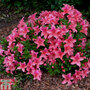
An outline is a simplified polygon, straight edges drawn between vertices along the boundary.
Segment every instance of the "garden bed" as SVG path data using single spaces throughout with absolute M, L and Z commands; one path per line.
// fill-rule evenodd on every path
M 22 86 L 21 84 L 22 90 L 90 90 L 90 73 L 87 78 L 83 79 L 82 80 L 77 83 L 79 84 L 70 85 L 72 86 L 63 85 L 61 84 L 62 78 L 61 76 L 51 76 L 47 73 L 43 73 L 42 76 L 41 81 L 34 80 L 36 81 L 32 80 L 34 81 L 26 80 L 26 81 Z M 3 26 L 0 30 L 0 39 L 1 41 L 1 37 L 6 37 L 10 32 L 10 31 L 14 30 L 12 29 L 16 27 L 18 23 L 13 24 L 9 23 L 11 25 L 9 26 L 3 25 Z M 7 76 L 2 74 L 0 74 L 0 78 L 7 78 Z
M 82 48 L 81 49 L 79 49 L 79 46 L 78 47 L 74 47 L 75 45 L 74 44 L 76 41 L 75 39 L 73 39 L 74 37 L 77 38 L 77 42 L 79 42 L 80 41 L 80 39 L 84 40 L 85 38 L 80 37 L 76 33 L 74 33 L 75 35 L 72 37 L 72 35 L 71 32 L 77 32 L 77 30 L 79 31 L 82 30 L 80 25 L 79 24 L 77 24 L 77 27 L 74 28 L 77 28 L 77 30 L 76 31 L 74 31 L 75 29 L 73 29 L 69 26 L 70 25 L 70 23 L 67 23 L 66 17 L 65 19 L 61 19 L 63 17 L 57 18 L 57 17 L 59 17 L 58 15 L 57 17 L 55 16 L 57 21 L 56 23 L 57 23 L 56 26 L 54 27 L 54 26 L 49 26 L 50 24 L 49 23 L 51 23 L 51 25 L 52 25 L 52 23 L 55 23 L 54 21 L 53 22 L 52 21 L 48 23 L 48 22 L 43 22 L 43 23 L 41 23 L 43 19 L 41 21 L 38 21 L 40 18 L 37 21 L 35 21 L 35 23 L 32 22 L 34 20 L 32 18 L 33 15 L 36 15 L 34 14 L 28 18 L 31 19 L 30 21 L 33 23 L 30 23 L 31 26 L 27 27 L 29 25 L 29 23 L 24 23 L 23 19 L 20 21 L 19 26 L 18 23 L 17 23 L 19 19 L 18 19 L 18 17 L 16 17 L 17 19 L 15 20 L 15 18 L 10 21 L 11 23 L 8 22 L 6 19 L 3 20 L 1 19 L 2 22 L 1 22 L 1 26 L 0 27 L 1 29 L 0 29 L 0 40 L 1 40 L 1 37 L 5 37 L 9 35 L 10 32 L 14 29 L 13 34 L 12 35 L 15 35 L 15 38 L 14 39 L 16 39 L 16 44 L 17 44 L 16 48 L 13 49 L 13 47 L 10 48 L 9 46 L 10 49 L 13 49 L 13 50 L 10 51 L 11 52 L 11 56 L 9 55 L 9 52 L 7 53 L 7 52 L 4 52 L 4 50 L 6 50 L 5 46 L 4 45 L 7 45 L 8 42 L 7 43 L 3 45 L 4 50 L 2 50 L 2 46 L 1 46 L 1 49 L 2 51 L 1 51 L 1 60 L 3 60 L 3 55 L 2 54 L 5 54 L 6 55 L 6 58 L 4 59 L 5 62 L 3 64 L 6 64 L 6 66 L 5 67 L 8 68 L 9 65 L 12 65 L 15 66 L 15 64 L 17 69 L 22 69 L 23 73 L 17 74 L 17 72 L 15 72 L 16 75 L 21 75 L 19 78 L 23 75 L 24 76 L 24 74 L 30 74 L 28 76 L 30 76 L 32 73 L 34 80 L 28 79 L 28 77 L 25 79 L 24 83 L 20 82 L 20 85 L 19 88 L 23 88 L 21 90 L 89 90 L 90 89 L 90 73 L 87 78 L 85 78 L 87 75 L 84 76 L 85 67 L 83 67 L 83 62 L 80 62 L 80 61 L 85 60 L 85 57 L 82 55 L 83 53 L 80 53 L 81 51 L 80 50 L 82 50 Z M 38 57 L 39 54 L 41 53 L 41 55 L 43 54 L 42 51 L 45 51 L 41 47 L 39 52 L 39 49 L 38 49 L 40 46 L 39 46 L 40 42 L 37 43 L 37 41 L 34 41 L 37 40 L 37 38 L 34 37 L 33 35 L 32 28 L 31 26 L 35 25 L 36 23 L 38 26 L 39 24 L 42 25 L 42 24 L 45 24 L 48 29 L 47 30 L 50 30 L 50 31 L 47 32 L 49 34 L 46 37 L 44 37 L 45 39 L 47 38 L 47 40 L 51 40 L 51 42 L 54 42 L 51 39 L 54 39 L 54 40 L 58 38 L 61 38 L 62 41 L 62 45 L 60 45 L 60 46 L 63 46 L 63 47 L 59 47 L 59 44 L 58 44 L 57 48 L 53 48 L 52 50 L 49 48 L 49 52 L 46 53 L 50 53 L 48 54 L 44 57 L 44 56 L 41 57 L 41 56 Z M 61 35 L 57 33 L 57 34 L 56 34 L 55 35 L 52 33 L 53 34 L 53 36 L 49 33 L 52 32 L 51 30 L 55 29 L 55 27 L 57 27 L 58 26 L 58 23 L 63 24 L 63 25 L 59 25 L 59 27 L 58 28 L 60 29 L 59 32 L 62 30 L 62 32 L 63 32 L 63 29 L 65 24 L 67 27 L 69 27 L 69 29 L 66 29 L 69 33 L 66 34 L 66 32 L 65 32 L 61 34 L 62 36 L 64 35 L 65 41 L 64 42 L 62 37 L 60 37 L 58 35 Z M 72 57 L 72 54 L 66 52 L 64 53 L 64 51 L 63 50 L 65 50 L 65 47 L 67 47 L 67 45 L 69 45 L 66 41 L 67 38 L 69 38 L 69 37 L 72 38 L 72 41 L 74 41 L 72 43 L 69 44 L 72 46 L 70 48 L 76 48 L 74 50 L 77 50 L 78 52 L 77 53 L 76 52 L 74 54 L 77 54 L 75 56 Z M 55 49 L 57 53 L 57 51 L 60 51 L 59 53 L 61 52 L 64 53 L 63 55 L 65 54 L 68 55 L 67 57 L 64 57 L 64 60 L 67 60 L 64 62 L 59 60 L 60 62 L 58 62 L 58 58 L 60 58 L 62 60 L 62 58 L 61 57 L 58 57 L 60 54 L 57 57 L 54 58 L 57 60 L 57 62 L 55 64 L 53 64 L 54 61 L 53 60 L 52 50 Z M 23 46 L 25 43 L 23 38 L 19 39 L 18 37 L 19 37 L 18 35 L 22 35 L 23 37 L 27 39 L 31 39 L 29 40 L 30 41 L 30 43 L 28 43 L 29 45 L 25 45 L 25 47 L 28 47 L 28 49 L 27 48 L 25 48 L 24 54 L 22 54 L 22 50 L 24 50 L 22 48 L 24 48 L 24 46 Z M 54 66 L 48 67 L 48 64 L 51 65 L 50 62 L 45 62 L 43 61 L 43 58 L 45 58 L 46 59 L 48 57 L 48 59 L 50 54 L 52 55 L 52 64 Z M 67 65 L 72 65 L 75 64 L 80 67 L 82 63 L 82 72 L 81 69 L 78 70 L 78 67 L 75 66 L 76 67 L 75 69 L 77 69 L 74 71 L 74 73 L 73 73 L 73 69 L 71 69 L 69 68 L 69 66 L 67 67 Z M 11 58 L 11 56 L 13 57 L 13 60 L 15 56 L 20 58 L 19 59 L 16 59 L 12 61 L 12 64 L 9 64 L 8 66 L 7 61 L 5 61 L 6 60 Z M 53 76 L 49 75 L 49 73 L 46 72 L 42 72 L 42 75 L 40 70 L 45 69 L 47 71 L 49 67 L 49 71 L 51 74 L 59 73 L 58 75 L 57 74 Z M 29 62 L 27 63 L 23 61 L 23 63 L 22 62 L 19 63 L 19 62 L 16 62 L 15 60 L 17 60 L 18 61 L 20 59 L 20 60 L 26 60 L 29 59 Z M 40 34 L 41 36 L 43 36 L 43 34 L 41 34 L 42 33 L 42 30 L 43 30 L 41 26 L 40 29 L 41 31 L 38 32 L 41 32 L 41 33 L 36 32 L 36 33 L 34 32 L 34 34 L 37 34 L 38 35 Z M 0 78 L 10 78 L 7 76 L 8 75 L 0 74 Z M 78 64 L 78 63 L 75 63 L 73 59 L 74 57 L 76 58 L 76 61 L 78 59 L 78 60 L 81 59 L 79 62 L 81 63 Z M 48 48 L 48 45 L 51 45 L 50 42 L 46 42 L 45 47 L 47 47 Z M 34 58 L 34 56 L 31 56 L 35 54 L 32 54 L 33 53 L 33 50 L 36 50 L 35 53 L 36 54 L 36 57 Z M 85 55 L 87 55 L 88 53 L 86 53 L 86 51 L 88 51 L 88 49 L 89 47 L 83 51 L 85 52 Z M 78 83 L 77 84 L 73 84 L 74 83 L 77 81 L 77 78 L 82 81 L 78 81 Z M 39 57 L 40 57 L 40 59 L 41 61 L 39 62 L 39 64 L 37 62 L 35 62 L 35 60 L 39 60 Z M 79 75 L 77 72 L 78 71 L 80 70 L 80 77 L 76 77 L 76 75 L 78 76 Z M 38 40 L 42 40 L 42 42 L 44 43 L 44 40 L 43 39 L 40 39 L 41 37 L 38 37 Z M 90 39 L 90 33 L 88 34 L 87 39 Z M 39 30 L 37 29 L 38 27 L 33 27 L 33 30 L 35 29 L 35 30 Z M 81 31 L 83 33 L 87 35 L 87 32 L 84 31 Z M 65 81 L 62 83 L 63 78 L 66 78 L 66 81 Z M 13 43 L 14 41 L 11 41 L 9 42 L 9 45 L 11 45 L 11 43 Z M 21 48 L 22 49 L 20 52 L 19 49 L 20 48 L 19 46 L 22 45 Z M 58 65 L 59 68 L 58 69 L 55 67 L 55 65 Z M 43 64 L 43 67 L 41 66 L 41 67 L 37 67 L 38 65 L 42 65 Z M 32 70 L 34 71 L 31 73 L 31 70 L 30 67 L 32 66 Z M 54 68 L 57 69 L 58 71 L 54 72 Z M 65 83 L 67 83 L 68 82 L 70 86 L 67 86 Z M 34 49 L 33 48 L 31 48 L 31 46 L 35 45 Z M 68 75 L 67 72 L 69 69 L 70 73 Z M 18 28 L 17 27 L 18 31 L 16 29 L 14 29 L 18 25 Z M 7 41 L 9 41 L 10 36 L 9 38 L 7 37 Z M 61 75 L 59 71 L 62 71 L 62 76 Z M 6 71 L 7 73 L 10 73 L 9 70 Z M 41 43 L 41 46 L 44 46 L 44 44 Z M 47 63 L 47 67 L 44 67 L 44 66 L 46 66 L 45 63 Z M 70 80 L 68 81 L 67 77 L 69 77 Z M 38 75 L 37 73 L 39 73 L 40 74 L 40 76 L 37 76 Z M 80 20 L 78 19 L 75 21 L 80 22 L 78 20 Z M 71 56 L 71 58 L 69 59 L 68 56 Z M 88 23 L 86 24 L 88 26 L 90 25 Z M 26 32 L 23 32 L 23 30 L 26 30 Z M 20 44 L 20 39 L 22 42 L 21 42 L 22 44 Z M 55 46 L 57 42 L 59 42 L 59 41 L 55 42 Z M 29 58 L 27 54 L 29 52 Z M 76 58 L 76 56 L 79 56 L 79 58 Z M 67 75 L 66 76 L 64 72 L 66 72 Z M 84 79 L 81 80 L 81 78 L 80 77 L 84 78 Z M 38 55 L 36 54 L 36 52 L 38 52 Z M 22 55 L 24 55 L 24 57 L 21 57 Z M 23 68 L 22 64 L 24 65 L 24 68 Z M 28 73 L 26 73 L 26 70 L 28 71 Z M 71 74 L 73 74 L 71 79 Z M 76 79 L 76 81 L 74 82 L 74 79 Z M 53 12 L 54 15 L 56 12 Z M 30 33 L 28 33 L 29 32 L 29 29 L 30 29 Z M 33 41 L 34 44 L 32 44 L 32 41 Z M 12 53 L 16 54 L 15 56 Z M 25 24 L 25 28 L 23 28 Z M 41 79 L 41 81 L 37 81 Z M 70 83 L 72 81 L 72 85 Z M 47 24 L 49 24 L 49 25 L 47 26 Z M 22 32 L 20 32 L 20 29 Z M 27 37 L 26 37 L 26 34 L 27 34 Z M 70 36 L 67 35 L 70 34 Z M 21 54 L 21 56 L 18 55 Z M 63 66 L 61 64 L 63 63 Z M 88 66 L 89 66 L 89 63 L 88 63 Z M 30 67 L 28 67 L 28 64 Z M 12 74 L 12 71 L 11 71 L 11 74 Z M 62 85 L 62 84 L 65 84 L 65 85 Z M 17 52 L 18 54 L 15 53 Z M 70 61 L 73 60 L 72 62 Z M 67 62 L 66 64 L 64 63 Z M 22 77 L 23 79 L 25 78 Z M 73 8 L 71 8 L 73 10 Z M 52 13 L 51 11 L 50 13 Z M 6 20 L 5 22 L 4 20 Z M 44 29 L 45 27 L 43 27 Z M 70 30 L 70 32 L 68 30 Z M 51 38 L 52 36 L 53 38 Z M 17 42 L 19 42 L 18 44 Z M 84 48 L 84 46 L 82 46 Z M 60 50 L 58 48 L 60 48 Z M 16 52 L 14 50 L 16 50 Z M 62 51 L 60 51 L 61 49 Z M 17 54 L 18 56 L 16 56 Z M 70 63 L 68 64 L 68 62 Z M 73 64 L 72 62 L 74 62 Z M 18 66 L 20 64 L 20 66 Z M 30 72 L 28 70 L 30 70 Z M 86 72 L 88 74 L 88 72 Z M 76 75 L 74 73 L 76 73 Z M 41 77 L 41 75 L 43 76 Z M 37 79 L 36 81 L 35 79 Z M 82 29 L 85 30 L 85 29 Z M 77 48 L 78 48 L 78 51 Z M 41 58 L 42 58 L 42 61 Z M 27 67 L 26 64 L 27 64 Z M 55 18 L 54 19 L 55 20 Z M 83 26 L 83 24 L 82 25 Z M 56 29 L 57 30 L 57 28 Z M 32 38 L 33 37 L 33 39 Z M 81 57 L 80 56 L 81 55 Z M 88 58 L 87 59 L 88 60 Z M 65 66 L 64 65 L 65 64 Z M 71 72 L 72 71 L 72 73 Z

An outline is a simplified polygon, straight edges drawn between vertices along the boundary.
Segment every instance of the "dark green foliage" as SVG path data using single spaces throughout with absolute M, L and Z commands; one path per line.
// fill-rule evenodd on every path
M 89 0 L 21 0 L 23 1 L 19 0 L 2 0 L 0 1 L 4 4 L 3 5 L 10 9 L 12 8 L 16 10 L 16 13 L 18 13 L 22 11 L 30 11 L 30 10 L 42 12 L 40 11 L 45 10 L 60 10 L 64 3 L 71 5 L 74 5 L 75 7 L 76 8 L 82 12 L 85 17 L 86 15 L 89 19 L 90 15 L 90 4 Z M 27 12 L 26 15 L 28 14 Z

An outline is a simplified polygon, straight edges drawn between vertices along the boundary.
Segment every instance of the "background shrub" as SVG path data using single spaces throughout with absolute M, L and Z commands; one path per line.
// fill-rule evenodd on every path
M 18 13 L 22 11 L 32 10 L 33 11 L 39 11 L 39 12 L 43 10 L 60 10 L 63 5 L 63 3 L 69 4 L 70 5 L 74 5 L 75 7 L 76 8 L 82 12 L 84 16 L 85 15 L 88 19 L 90 15 L 90 4 L 89 0 L 21 0 L 23 1 L 19 0 L 1 0 L 1 2 L 2 2 L 4 6 L 8 7 L 10 10 L 12 8 L 16 10 L 17 12 Z

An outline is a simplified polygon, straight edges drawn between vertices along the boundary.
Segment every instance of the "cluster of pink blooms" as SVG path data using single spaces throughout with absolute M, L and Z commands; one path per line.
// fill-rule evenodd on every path
M 7 38 L 6 38 L 9 43 L 7 49 L 8 50 L 3 50 L 1 44 L 0 47 L 0 54 L 1 56 L 5 56 L 4 62 L 3 63 L 6 68 L 6 72 L 9 73 L 13 74 L 13 71 L 17 70 L 21 70 L 27 74 L 32 74 L 34 78 L 40 80 L 42 74 L 40 69 L 40 65 L 42 65 L 46 66 L 48 62 L 49 65 L 56 63 L 56 59 L 59 57 L 63 64 L 66 61 L 62 58 L 66 55 L 67 58 L 71 58 L 70 59 L 69 61 L 71 65 L 76 65 L 80 67 L 80 69 L 79 70 L 75 70 L 75 72 L 72 76 L 71 73 L 70 73 L 66 75 L 64 74 L 62 76 L 64 79 L 65 80 L 61 83 L 63 84 L 67 83 L 70 85 L 73 83 L 75 83 L 82 78 L 85 78 L 90 71 L 89 72 L 90 64 L 90 59 L 88 59 L 88 62 L 85 62 L 83 68 L 81 65 L 81 61 L 84 61 L 82 60 L 87 59 L 81 52 L 77 52 L 74 56 L 75 47 L 75 43 L 78 41 L 74 38 L 73 38 L 72 34 L 76 33 L 77 34 L 79 32 L 76 28 L 78 22 L 82 27 L 82 29 L 80 31 L 82 33 L 86 35 L 87 35 L 89 24 L 87 20 L 83 20 L 82 18 L 82 14 L 72 6 L 70 6 L 66 4 L 63 5 L 65 6 L 61 9 L 64 11 L 42 11 L 38 17 L 37 16 L 36 17 L 37 13 L 33 14 L 34 15 L 29 16 L 28 23 L 31 25 L 29 26 L 24 22 L 24 18 L 22 18 L 18 25 Z M 29 30 L 34 30 L 34 35 L 38 35 L 39 36 L 35 39 L 32 39 L 37 46 L 36 48 L 39 49 L 41 45 L 42 46 L 45 48 L 42 50 L 40 49 L 41 56 L 37 57 L 38 53 L 33 50 L 30 50 L 30 53 L 32 57 L 28 60 L 28 63 L 25 62 L 25 60 L 22 62 L 17 61 L 19 60 L 15 60 L 15 55 L 13 54 L 17 53 L 10 48 L 14 48 L 16 46 L 18 47 L 18 51 L 23 57 L 23 49 L 25 46 L 20 42 L 22 41 L 31 40 L 31 39 L 27 33 L 31 31 Z M 64 19 L 67 17 L 64 15 L 67 15 L 68 23 L 70 22 L 70 24 L 68 27 L 61 22 L 59 22 L 59 18 Z M 85 38 L 81 38 L 82 41 L 80 45 L 78 45 L 78 47 L 82 47 L 82 49 L 84 49 L 86 44 L 86 40 Z M 46 48 L 44 43 L 47 38 L 49 46 L 50 47 Z M 63 36 L 65 36 L 67 32 L 68 34 L 69 32 L 69 36 L 66 40 Z M 64 43 L 64 51 L 62 51 L 61 46 L 62 48 L 62 43 Z M 17 44 L 16 42 L 16 38 L 20 38 L 19 42 Z M 64 73 L 65 72 L 65 70 L 63 66 L 61 67 Z M 53 66 L 52 68 L 54 68 Z

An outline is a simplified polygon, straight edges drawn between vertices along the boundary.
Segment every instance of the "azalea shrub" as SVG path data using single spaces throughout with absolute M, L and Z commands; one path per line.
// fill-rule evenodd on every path
M 77 81 L 82 79 L 86 77 L 90 72 L 90 42 L 88 41 L 87 41 L 86 37 L 88 33 L 89 26 L 90 26 L 88 21 L 82 18 L 82 14 L 72 6 L 68 5 L 69 4 L 64 4 L 64 6 L 61 11 L 42 11 L 39 15 L 38 13 L 34 13 L 34 14 L 29 16 L 27 22 L 24 22 L 24 18 L 22 18 L 16 28 L 15 27 L 11 34 L 1 41 L 0 42 L 0 64 L 2 65 L 2 69 L 3 71 L 5 70 L 7 74 L 12 75 L 16 77 L 23 77 L 23 79 L 29 78 L 33 78 L 35 80 L 41 80 L 42 72 L 43 71 L 47 71 L 52 75 L 62 75 L 63 79 L 62 84 L 68 83 L 66 84 L 70 85 L 73 83 L 77 83 Z

